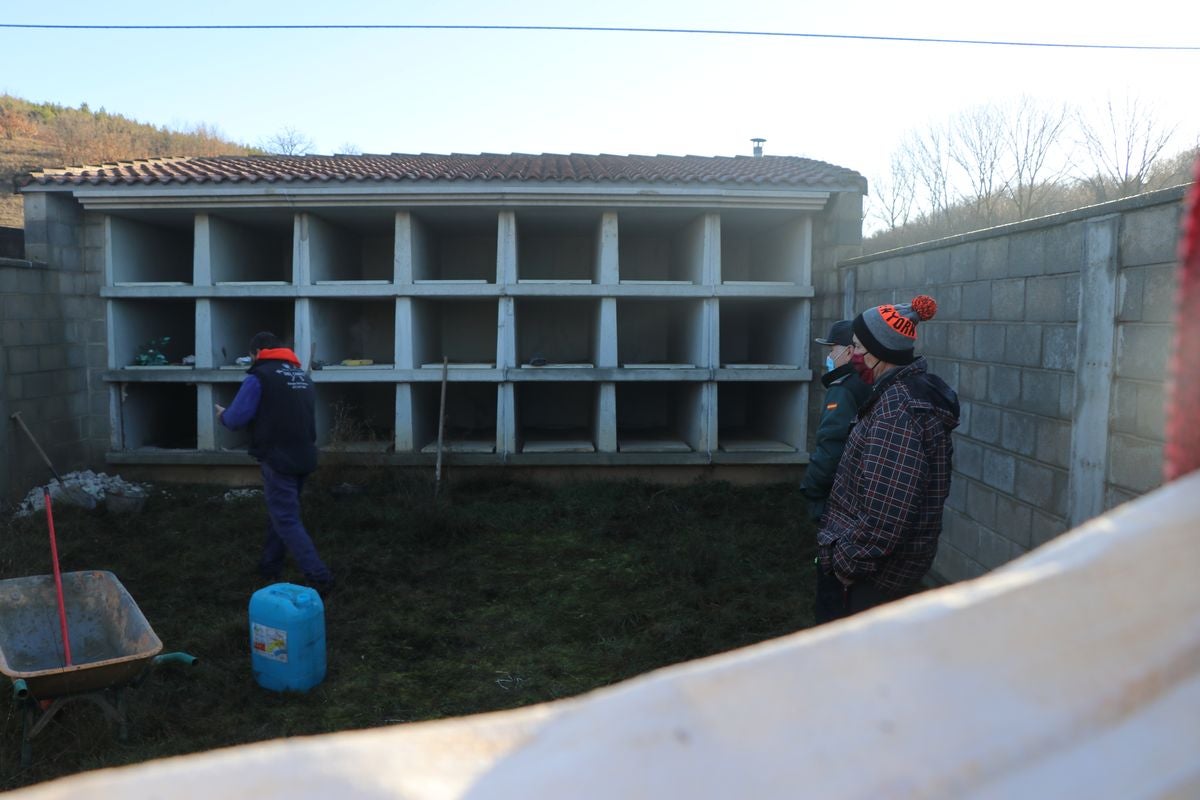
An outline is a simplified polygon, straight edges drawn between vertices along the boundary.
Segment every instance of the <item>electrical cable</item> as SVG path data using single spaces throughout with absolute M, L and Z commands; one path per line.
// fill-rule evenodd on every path
M 638 33 L 796 38 L 935 44 L 950 44 L 992 46 L 1142 51 L 1200 51 L 1200 45 L 1144 45 L 1029 41 L 817 33 L 716 29 L 600 26 L 392 24 L 223 24 L 201 25 L 106 24 L 100 25 L 66 24 L 0 23 L 0 29 L 53 30 L 176 30 L 181 31 L 326 30 L 501 31 L 610 33 Z

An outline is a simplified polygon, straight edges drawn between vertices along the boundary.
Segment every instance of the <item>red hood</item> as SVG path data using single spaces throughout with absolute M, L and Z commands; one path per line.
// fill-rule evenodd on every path
M 300 366 L 300 362 L 298 358 L 292 350 L 288 348 L 272 348 L 259 350 L 256 361 L 273 360 L 282 360 Z

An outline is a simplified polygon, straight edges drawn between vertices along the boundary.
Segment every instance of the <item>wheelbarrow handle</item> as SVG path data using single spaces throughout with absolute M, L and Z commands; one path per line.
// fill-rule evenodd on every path
M 62 484 L 62 481 L 51 461 L 29 429 L 23 419 L 20 410 L 11 414 L 10 418 L 16 422 L 23 431 L 33 445 L 43 461 L 50 470 L 56 479 Z
M 200 660 L 196 657 L 184 652 L 171 652 L 153 657 L 152 663 L 155 667 L 166 664 L 179 664 L 185 666 L 196 666 Z

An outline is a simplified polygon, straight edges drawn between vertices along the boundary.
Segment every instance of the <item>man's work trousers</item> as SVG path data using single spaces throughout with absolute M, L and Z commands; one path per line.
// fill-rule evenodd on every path
M 286 553 L 290 552 L 309 582 L 315 585 L 330 584 L 333 575 L 320 558 L 313 542 L 301 521 L 300 498 L 305 476 L 287 475 L 271 469 L 266 463 L 261 463 L 261 470 L 268 515 L 267 538 L 259 564 L 260 574 L 269 579 L 277 577 L 281 573 Z

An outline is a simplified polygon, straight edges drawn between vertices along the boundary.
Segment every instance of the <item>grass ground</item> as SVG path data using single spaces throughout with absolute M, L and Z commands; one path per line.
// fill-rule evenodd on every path
M 435 507 L 430 483 L 400 478 L 368 479 L 329 470 L 305 490 L 305 518 L 339 582 L 326 607 L 328 677 L 306 695 L 278 694 L 258 688 L 249 671 L 247 603 L 260 584 L 253 571 L 265 517 L 261 497 L 226 501 L 217 487 L 158 487 L 142 514 L 128 517 L 61 507 L 55 514 L 63 570 L 110 569 L 122 581 L 168 650 L 185 650 L 202 659 L 195 670 L 160 669 L 129 696 L 130 737 L 127 743 L 91 704 L 73 704 L 34 740 L 34 766 L 19 770 L 20 716 L 5 687 L 0 704 L 0 790 L 83 771 L 265 739 L 385 725 L 510 708 L 576 695 L 664 666 L 783 635 L 811 624 L 813 536 L 799 492 L 791 485 L 738 487 L 720 482 L 667 488 L 638 482 L 546 486 L 491 480 L 454 484 Z M 0 578 L 50 572 L 45 517 L 34 516 L 9 522 L 0 532 Z M 353 495 L 334 490 L 348 478 L 363 489 Z

